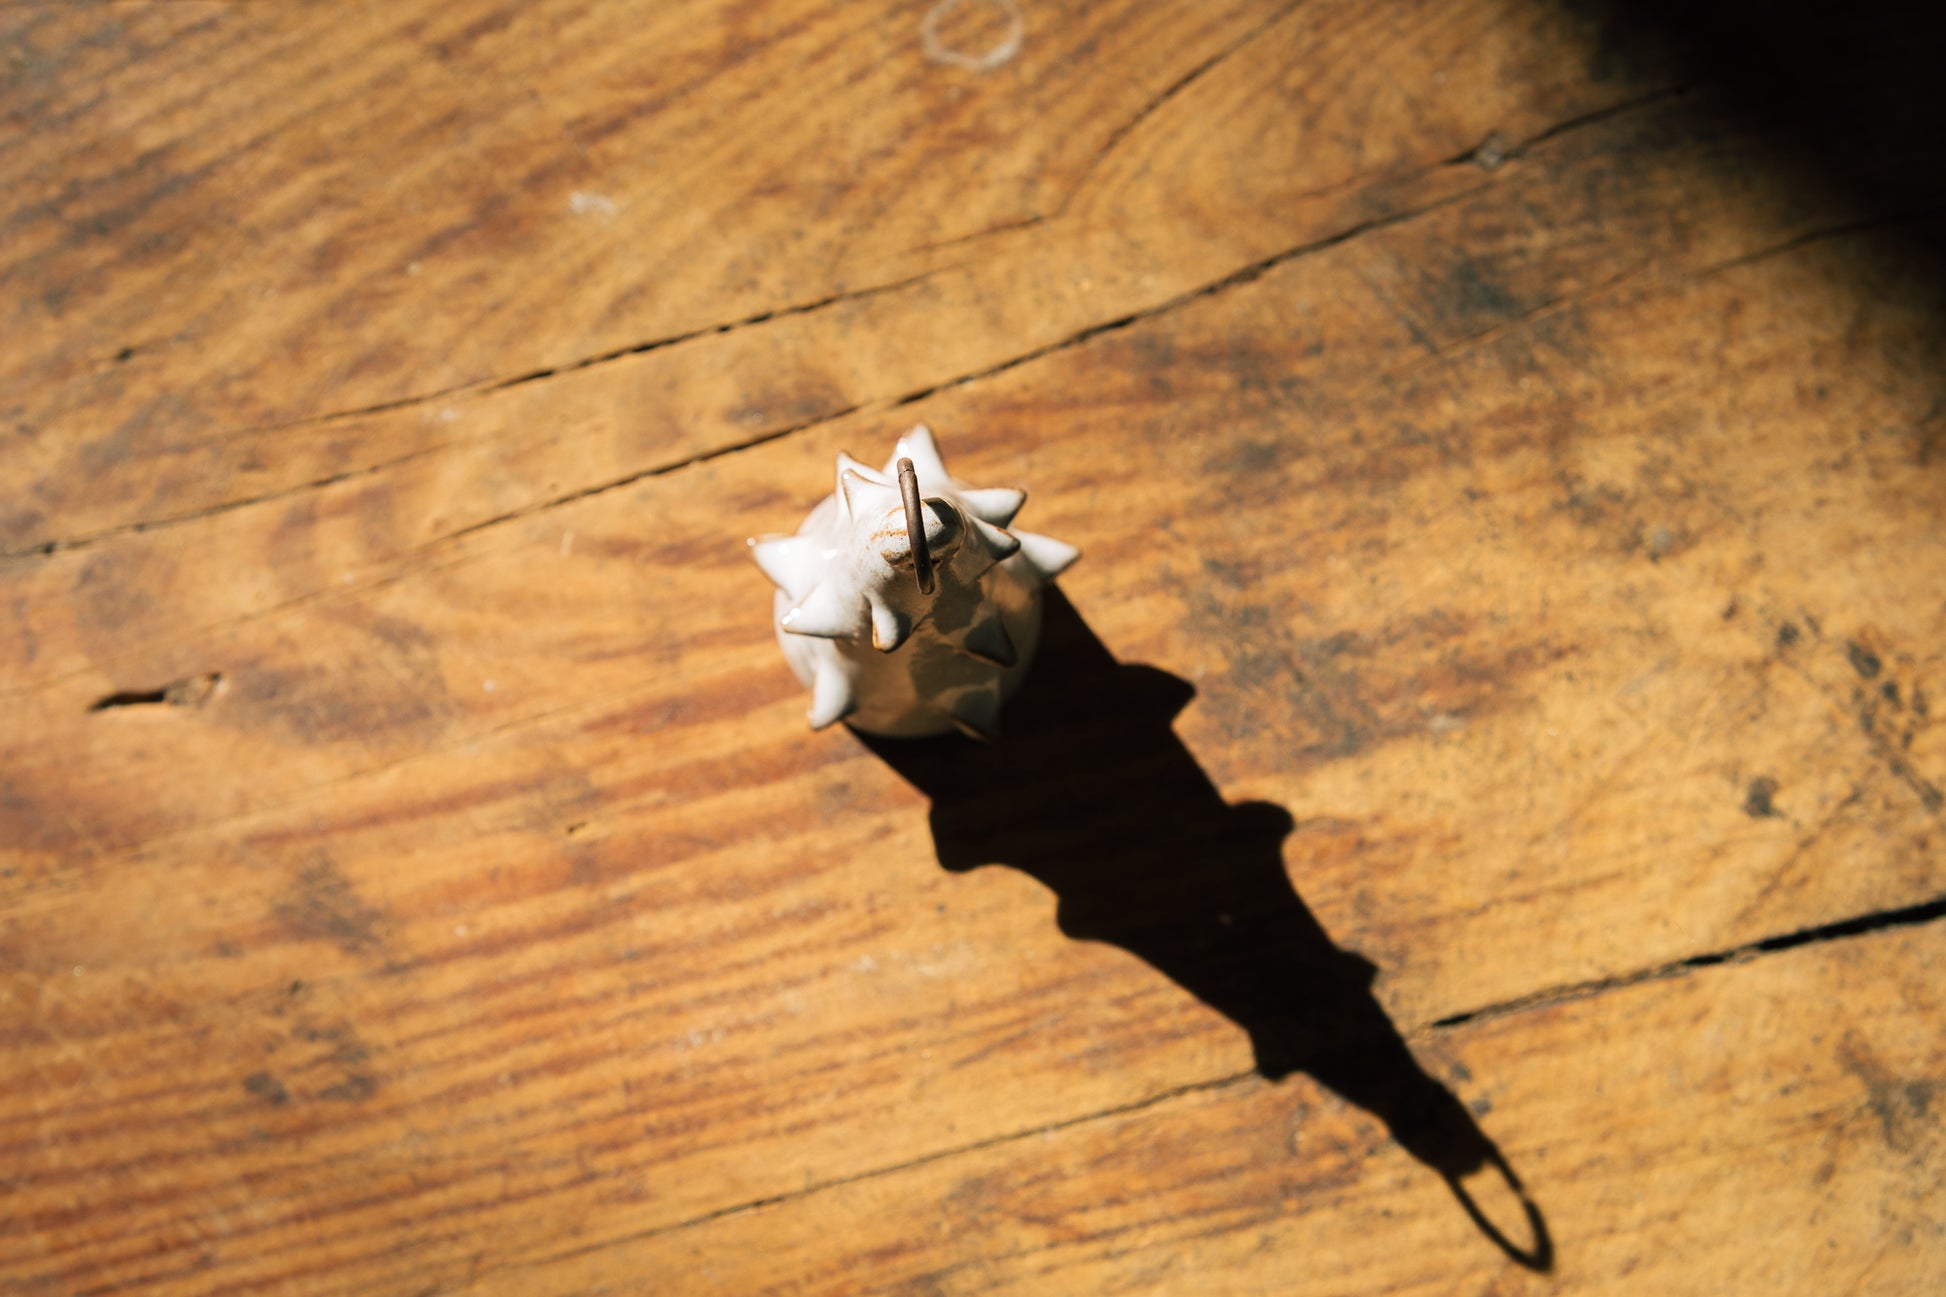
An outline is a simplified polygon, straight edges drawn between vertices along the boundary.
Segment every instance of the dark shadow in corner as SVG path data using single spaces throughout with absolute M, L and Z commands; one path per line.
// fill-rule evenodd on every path
M 1475 1224 L 1512 1259 L 1539 1272 L 1552 1268 L 1553 1248 L 1543 1218 L 1504 1159 L 1457 1098 L 1421 1068 L 1372 992 L 1373 964 L 1335 946 L 1291 886 L 1281 852 L 1293 822 L 1282 808 L 1260 802 L 1228 806 L 1171 727 L 1193 694 L 1191 685 L 1158 669 L 1118 664 L 1057 589 L 1049 588 L 1041 654 L 1021 693 L 1005 712 L 1006 736 L 990 747 L 962 739 L 894 740 L 859 737 L 878 755 L 932 800 L 931 825 L 940 863 L 953 872 L 998 862 L 1030 874 L 1057 894 L 1059 927 L 1068 937 L 1111 943 L 1139 957 L 1249 1033 L 1261 1075 L 1274 1080 L 1299 1070 L 1376 1116 L 1407 1151 L 1443 1177 Z M 1522 1203 L 1531 1242 L 1523 1248 L 1487 1218 L 1462 1185 L 1462 1178 L 1488 1167 L 1500 1174 Z
M 1939 52 L 1946 47 L 1946 6 L 1902 0 L 1863 0 L 1845 5 L 1803 0 L 1569 0 L 1562 7 L 1596 23 L 1598 70 L 1672 69 L 1685 85 L 1726 88 L 1753 122 L 1768 126 L 1770 162 L 1784 164 L 1799 188 L 1820 187 L 1850 195 L 1863 225 L 1887 223 L 1913 274 L 1929 277 L 1937 287 L 1946 268 L 1946 167 L 1946 81 L 1938 73 Z M 1749 158 L 1725 157 L 1723 166 L 1748 165 Z

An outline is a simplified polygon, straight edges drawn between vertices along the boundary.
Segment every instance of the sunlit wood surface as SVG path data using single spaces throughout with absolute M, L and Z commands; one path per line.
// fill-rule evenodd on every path
M 0 9 L 0 1287 L 17 1294 L 684 1294 L 1935 1293 L 1946 1290 L 1946 304 L 1939 269 L 1946 151 L 1873 155 L 1865 121 L 1847 174 L 1639 12 L 1538 0 L 1301 3 L 237 3 L 20 0 Z M 744 536 L 795 527 L 844 449 L 872 461 L 923 420 L 964 479 L 1031 489 L 1022 524 L 1080 544 L 1037 674 L 990 750 L 808 733 Z

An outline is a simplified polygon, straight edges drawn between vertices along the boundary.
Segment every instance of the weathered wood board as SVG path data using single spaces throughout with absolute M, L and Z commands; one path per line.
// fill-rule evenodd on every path
M 910 5 L 798 4 L 772 15 L 721 5 L 236 5 L 11 8 L 19 120 L 35 122 L 0 179 L 33 198 L 16 208 L 5 382 L 19 439 L 11 471 L 24 490 L 0 521 L 5 552 L 56 544 L 426 458 L 472 480 L 412 540 L 875 402 L 891 402 L 1180 296 L 1259 260 L 1428 203 L 1482 179 L 1451 161 L 1497 131 L 1511 145 L 1666 85 L 1591 69 L 1598 32 L 1544 4 L 1413 5 L 1378 15 L 1359 5 L 1099 5 L 1062 16 L 990 78 L 956 73 L 922 57 Z M 555 370 L 570 380 L 543 395 L 500 385 Z M 1343 57 L 1370 42 L 1388 46 L 1387 59 Z M 1437 62 L 1437 83 L 1399 73 Z
M 1940 420 L 1946 313 L 1923 256 L 1941 218 L 1805 179 L 1775 128 L 1596 15 L 1539 3 L 1027 7 L 1019 56 L 984 72 L 926 59 L 919 6 L 203 5 L 0 8 L 7 120 L 32 125 L 0 149 L 6 441 L 0 539 L 0 1273 L 20 1292 L 1187 1292 L 1655 1290 L 1928 1291 L 1942 1278 L 1938 1117 L 1946 609 Z M 1033 488 L 1023 523 L 1083 545 L 1037 675 L 997 748 L 886 748 L 806 731 L 742 537 L 791 527 L 824 490 L 838 449 L 873 458 L 922 419 L 966 478 Z M 1439 1178 L 1497 1148 L 1549 1220 L 1552 1268 L 1526 1271 L 1483 1239 Z M 945 38 L 989 48 L 1005 6 L 962 6 Z
M 1272 1086 L 1254 1076 L 755 1208 L 732 1216 L 512 1271 L 480 1290 L 526 1294 L 665 1292 L 676 1275 L 688 1291 L 739 1293 L 1385 1292 L 1933 1292 L 1946 1283 L 1937 1105 L 1946 1036 L 1911 1024 L 1946 1011 L 1930 962 L 1937 935 L 1897 933 L 1807 949 L 1606 992 L 1435 1033 L 1415 1042 L 1499 1135 L 1542 1207 L 1561 1262 L 1555 1275 L 1524 1274 L 1481 1239 L 1448 1189 L 1375 1131 L 1368 1117 L 1308 1083 Z

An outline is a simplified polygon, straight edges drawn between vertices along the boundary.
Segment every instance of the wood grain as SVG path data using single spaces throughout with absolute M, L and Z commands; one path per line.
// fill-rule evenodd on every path
M 1940 222 L 1803 178 L 1773 126 L 1590 15 L 1538 4 L 1034 8 L 1020 59 L 984 77 L 925 64 L 909 8 L 180 5 L 7 8 L 8 114 L 46 127 L 7 146 L 9 258 L 9 558 L 0 561 L 0 1273 L 23 1292 L 1398 1291 L 1528 1287 L 1921 1291 L 1938 1275 L 1936 1087 L 1938 922 L 1868 936 L 1887 913 L 1937 920 L 1946 736 L 1937 286 L 1912 269 Z M 967 479 L 1033 488 L 1023 523 L 1082 544 L 1045 658 L 997 748 L 884 749 L 806 730 L 742 536 L 792 526 L 823 490 L 839 448 L 870 458 L 923 418 Z M 1483 1240 L 1439 1180 L 1494 1143 L 1548 1216 L 1555 1266 L 1531 1276 Z M 142 321 L 175 340 L 112 361 Z M 271 307 L 236 309 L 272 270 Z
M 1938 981 L 1919 971 L 1936 956 L 1938 935 L 1901 932 L 1665 979 L 1436 1033 L 1418 1042 L 1522 1165 L 1565 1261 L 1552 1277 L 1512 1270 L 1476 1233 L 1453 1195 L 1376 1131 L 1366 1116 L 1305 1081 L 1279 1087 L 1251 1077 L 969 1151 L 700 1224 L 514 1271 L 479 1291 L 642 1293 L 665 1291 L 676 1274 L 693 1291 L 751 1293 L 1055 1293 L 1124 1291 L 1445 1293 L 1819 1291 L 1927 1293 L 1946 1281 L 1935 1106 L 1946 1062 L 1938 1030 L 1912 1030 L 1916 1017 L 1939 1017 Z
M 1497 130 L 1514 142 L 1647 92 L 1637 80 L 1587 76 L 1593 35 L 1546 4 L 1421 5 L 1374 17 L 1359 6 L 1093 6 L 1059 17 L 1009 67 L 982 79 L 926 61 L 908 7 L 804 4 L 766 20 L 723 5 L 523 7 L 474 3 L 429 10 L 319 6 L 30 7 L 15 21 L 28 68 L 70 69 L 26 80 L 22 116 L 61 124 L 87 147 L 58 167 L 61 197 L 19 209 L 12 334 L 36 343 L 9 357 L 19 494 L 0 522 L 0 551 L 25 552 L 405 464 L 444 466 L 447 502 L 416 539 L 873 403 L 888 404 L 1191 291 L 1264 258 L 1477 184 L 1477 170 L 1442 166 Z M 144 124 L 153 141 L 101 120 L 160 80 L 189 105 Z M 307 94 L 264 117 L 279 87 L 234 71 L 264 58 Z M 19 175 L 52 169 L 63 136 L 44 130 Z M 573 381 L 538 401 L 520 380 L 565 371 Z M 1394 62 L 1344 59 L 1347 46 L 1383 39 Z M 1438 91 L 1398 72 L 1438 61 Z M 357 141 L 391 138 L 380 168 Z

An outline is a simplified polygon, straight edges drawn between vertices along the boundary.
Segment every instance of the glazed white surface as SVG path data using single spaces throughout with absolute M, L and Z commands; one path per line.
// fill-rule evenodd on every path
M 920 424 L 901 437 L 882 472 L 840 454 L 834 492 L 818 504 L 794 534 L 750 540 L 755 559 L 778 588 L 772 611 L 780 644 L 793 671 L 813 691 L 809 719 L 814 729 L 842 720 L 862 731 L 891 736 L 920 736 L 958 729 L 982 739 L 996 734 L 999 708 L 1024 676 L 1039 640 L 1042 585 L 1078 558 L 1078 551 L 1060 541 L 1009 528 L 1026 493 L 1006 488 L 973 489 L 950 476 L 930 430 Z M 935 589 L 928 595 L 919 590 L 897 477 L 898 461 L 910 458 L 916 472 L 929 551 L 936 565 Z

